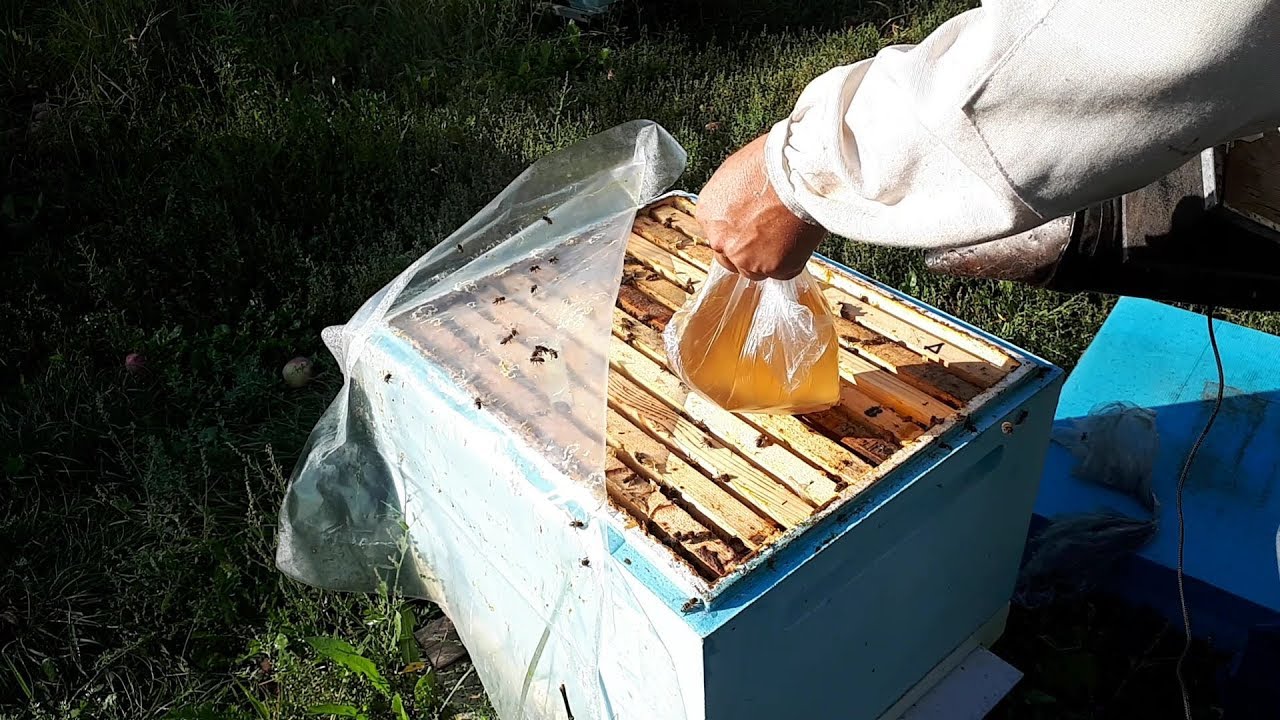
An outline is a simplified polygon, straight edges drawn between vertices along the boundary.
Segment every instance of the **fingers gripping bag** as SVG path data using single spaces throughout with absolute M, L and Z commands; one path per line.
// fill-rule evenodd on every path
M 663 334 L 670 364 L 688 386 L 720 407 L 733 412 L 768 414 L 804 414 L 826 410 L 839 402 L 840 390 L 836 335 L 832 316 L 813 277 L 806 271 L 793 279 L 753 281 L 714 263 L 703 286 L 673 318 Z

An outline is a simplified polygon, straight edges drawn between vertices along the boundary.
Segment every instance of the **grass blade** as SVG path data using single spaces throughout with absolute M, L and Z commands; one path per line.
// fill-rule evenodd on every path
M 401 696 L 398 693 L 392 696 L 392 710 L 395 714 L 395 720 L 410 720 L 410 718 L 404 707 Z
M 418 644 L 414 634 L 416 627 L 416 617 L 411 607 L 405 607 L 397 612 L 397 625 L 399 629 L 398 640 L 398 645 L 402 661 L 407 665 L 421 660 Z
M 247 699 L 255 711 L 262 720 L 271 720 L 271 713 L 268 707 L 262 701 L 258 699 L 242 684 L 238 682 L 236 684 Z
M 6 654 L 5 660 L 10 670 L 23 692 L 29 702 L 34 702 L 34 697 L 33 692 L 30 687 L 16 667 L 10 658 Z
M 325 715 L 343 717 L 360 718 L 362 715 L 359 709 L 350 705 L 326 704 L 320 704 L 308 708 L 307 713 L 313 715 Z

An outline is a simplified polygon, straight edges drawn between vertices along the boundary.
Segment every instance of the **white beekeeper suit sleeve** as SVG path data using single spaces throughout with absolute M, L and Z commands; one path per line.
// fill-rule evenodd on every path
M 790 116 L 772 128 L 766 144 L 765 161 L 770 181 L 789 209 L 839 235 L 872 244 L 920 248 L 957 247 L 1005 237 L 1146 185 L 1178 167 L 1201 150 L 1276 125 L 1280 118 L 1280 0 L 1213 0 L 1205 3 L 1158 0 L 992 0 L 947 22 L 919 45 L 889 47 L 872 59 L 829 71 L 808 85 Z

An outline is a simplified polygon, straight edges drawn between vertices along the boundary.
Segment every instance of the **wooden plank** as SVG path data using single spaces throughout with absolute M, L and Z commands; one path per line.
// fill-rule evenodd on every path
M 635 471 L 662 485 L 677 491 L 702 516 L 728 534 L 738 538 L 751 550 L 756 550 L 778 534 L 777 527 L 756 513 L 615 410 L 608 411 L 607 435 L 609 447 L 614 448 L 616 456 Z
M 660 331 L 664 330 L 673 314 L 670 309 L 642 292 L 632 285 L 625 284 L 620 287 L 617 305 L 630 315 L 645 323 L 652 324 Z
M 824 435 L 841 444 L 852 448 L 862 456 L 877 464 L 882 463 L 897 452 L 899 448 L 893 441 L 874 437 L 868 437 L 865 425 L 854 420 L 844 408 L 838 407 L 823 412 L 806 415 L 805 420 L 811 423 L 822 431 Z
M 695 518 L 665 495 L 658 484 L 636 473 L 612 454 L 606 458 L 605 478 L 610 499 L 628 513 L 646 524 L 645 530 L 667 543 L 704 578 L 713 580 L 727 574 L 740 560 L 743 553 L 736 551 Z
M 680 196 L 671 196 L 653 207 L 655 210 L 665 206 L 669 206 L 681 211 L 691 216 L 696 216 L 696 205 L 691 199 Z
M 672 311 L 678 311 L 683 307 L 689 296 L 689 292 L 666 279 L 657 271 L 640 262 L 637 258 L 629 255 L 624 264 L 624 273 L 621 286 L 628 286 L 637 288 Z
M 859 369 L 866 366 L 861 363 L 856 367 L 851 364 L 860 358 L 846 351 L 840 353 L 839 358 L 841 377 L 841 399 L 839 409 L 855 415 L 861 424 L 885 431 L 884 439 L 903 443 L 912 441 L 925 432 L 924 427 L 901 412 L 895 403 L 879 400 L 869 387 L 857 383 L 857 379 L 865 377 Z
M 827 449 L 826 437 L 813 436 L 815 432 L 804 424 L 816 417 L 812 414 L 801 418 L 770 415 L 752 415 L 749 422 L 774 440 L 793 445 L 799 453 L 822 459 L 821 451 Z M 614 334 L 628 343 L 666 372 L 666 354 L 657 332 L 633 318 L 620 313 L 615 315 Z M 838 442 L 872 464 L 878 464 L 892 455 L 893 451 L 885 452 L 885 439 L 893 437 L 892 433 L 872 427 L 868 422 L 861 425 L 861 433 L 843 432 Z M 842 477 L 850 472 L 846 462 L 835 464 L 819 463 L 820 467 L 838 477 Z M 723 413 L 719 407 L 693 394 L 687 388 L 682 391 L 691 398 L 689 402 L 703 403 Z M 842 400 L 847 392 L 857 392 L 850 385 L 842 382 Z M 868 399 L 860 398 L 856 402 L 865 403 L 868 408 L 878 406 Z M 754 443 L 760 440 L 748 437 L 747 443 Z M 741 442 L 730 442 L 735 446 L 742 447 Z M 672 380 L 678 383 L 678 379 L 672 374 Z
M 828 283 L 823 292 L 834 314 L 902 344 L 928 360 L 943 364 L 965 381 L 983 388 L 989 388 L 1002 380 L 1017 363 L 1006 358 L 1007 368 L 975 354 L 964 346 L 973 345 L 973 341 L 964 338 L 954 331 L 942 337 L 915 326 L 872 304 L 868 296 L 856 297 L 851 293 L 852 285 L 841 276 L 828 271 Z M 840 284 L 851 285 L 845 289 Z
M 904 441 L 919 436 L 923 428 L 911 428 L 890 418 L 877 419 L 881 411 L 872 408 L 890 408 L 925 427 L 931 427 L 952 412 L 944 403 L 902 380 L 893 374 L 844 349 L 838 351 L 842 378 L 855 386 L 868 398 L 866 402 L 857 393 L 844 393 L 842 402 L 859 403 L 850 407 L 853 412 L 871 412 L 867 416 L 872 424 L 888 428 Z M 645 280 L 637 280 L 632 284 L 647 295 L 674 311 L 682 308 L 690 295 L 664 278 L 649 280 L 647 275 Z
M 610 407 L 684 457 L 709 476 L 721 482 L 732 492 L 788 530 L 806 520 L 813 514 L 813 506 L 786 488 L 783 483 L 749 462 L 732 448 L 715 439 L 679 413 L 657 399 L 623 375 L 615 372 L 610 374 L 609 387 Z
M 422 654 L 434 670 L 444 670 L 468 657 L 468 653 L 455 626 L 448 617 L 443 615 L 428 623 L 413 634 L 421 648 Z
M 844 301 L 852 306 L 854 312 L 843 312 L 844 316 L 892 339 L 897 340 L 928 357 L 944 364 L 966 370 L 972 367 L 979 378 L 991 377 L 1001 379 L 1020 365 L 1015 359 L 1003 351 L 959 329 L 929 317 L 919 310 L 888 297 L 860 283 L 829 265 L 815 260 L 808 268 L 822 284 L 847 296 Z
M 639 215 L 634 222 L 633 229 L 636 234 L 668 252 L 677 256 L 706 271 L 714 261 L 714 254 L 710 247 L 696 242 L 673 227 L 666 227 L 661 222 Z
M 898 342 L 891 340 L 840 316 L 835 316 L 834 321 L 840 343 L 849 350 L 900 376 L 904 381 L 955 408 L 960 408 L 982 392 L 981 388 L 964 380 L 939 363 L 931 362 Z
M 831 479 L 859 475 L 872 467 L 841 446 L 817 434 L 795 418 L 787 416 L 757 416 L 751 423 L 702 399 L 686 387 L 662 365 L 666 356 L 656 332 L 617 310 L 615 314 L 614 333 L 620 341 L 610 346 L 610 364 L 614 371 L 623 373 L 673 408 L 681 411 L 721 441 L 734 447 L 760 467 L 766 468 L 799 495 L 820 506 L 829 501 L 837 491 L 837 483 Z
M 673 205 L 655 207 L 648 214 L 663 227 L 674 230 L 693 241 L 696 245 L 706 247 L 709 251 L 709 243 L 701 226 L 692 213 L 685 212 Z
M 883 409 L 892 409 L 928 428 L 937 424 L 953 412 L 939 400 L 904 382 L 895 375 L 842 348 L 839 352 L 839 364 L 842 378 L 862 390 L 865 395 L 880 403 Z M 860 405 L 851 409 L 864 411 L 874 422 L 885 413 L 876 414 L 872 408 Z M 912 439 L 922 433 L 906 430 L 908 438 L 899 432 L 898 437 L 904 439 Z M 900 423 L 894 422 L 894 428 L 899 427 Z M 890 415 L 885 421 L 892 422 Z
M 632 233 L 629 239 L 627 252 L 645 265 L 653 269 L 669 281 L 689 292 L 695 292 L 706 277 L 706 270 L 695 265 L 686 260 L 659 247 L 636 233 Z
M 1223 175 L 1223 204 L 1229 209 L 1272 230 L 1280 231 L 1280 134 L 1269 133 L 1255 141 L 1233 143 L 1225 156 Z

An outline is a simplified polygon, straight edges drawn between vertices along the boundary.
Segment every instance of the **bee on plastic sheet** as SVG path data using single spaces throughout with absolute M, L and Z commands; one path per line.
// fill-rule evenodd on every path
M 559 358 L 559 353 L 556 349 L 541 345 L 536 345 L 529 359 L 531 363 L 538 364 L 544 364 L 548 358 L 555 359 Z

